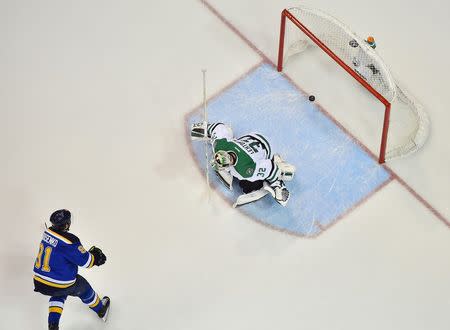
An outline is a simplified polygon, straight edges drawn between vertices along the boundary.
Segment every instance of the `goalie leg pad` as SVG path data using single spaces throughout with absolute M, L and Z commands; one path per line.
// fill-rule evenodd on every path
M 270 192 L 263 188 L 259 190 L 257 190 L 247 194 L 243 194 L 238 197 L 236 201 L 233 205 L 234 208 L 247 204 L 254 202 L 262 198 L 268 194 Z
M 252 181 L 244 180 L 240 180 L 239 183 L 239 185 L 242 189 L 245 194 L 247 194 L 260 189 L 263 188 L 263 180 Z

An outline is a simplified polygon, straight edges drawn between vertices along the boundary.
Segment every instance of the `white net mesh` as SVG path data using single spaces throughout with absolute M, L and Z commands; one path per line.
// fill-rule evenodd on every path
M 429 128 L 429 120 L 421 104 L 402 88 L 399 87 L 389 70 L 379 55 L 364 39 L 359 37 L 344 24 L 335 18 L 319 10 L 301 6 L 287 10 L 318 39 L 389 102 L 393 105 L 393 112 L 397 108 L 394 102 L 399 101 L 407 106 L 398 109 L 410 109 L 402 111 L 411 112 L 407 115 L 413 116 L 413 125 L 408 125 L 408 133 L 402 133 L 401 140 L 389 139 L 386 160 L 404 156 L 416 151 L 423 145 L 427 137 Z M 286 24 L 284 63 L 293 55 L 307 50 L 309 46 L 318 47 L 303 31 L 288 20 Z
M 427 114 L 424 109 L 423 105 L 412 96 L 404 87 L 400 87 L 397 80 L 397 97 L 395 101 L 399 101 L 403 104 L 406 105 L 407 111 L 406 109 L 407 114 L 413 117 L 413 123 L 412 128 L 407 129 L 408 134 L 396 144 L 394 144 L 386 151 L 386 160 L 402 157 L 406 156 L 416 151 L 422 147 L 426 141 L 429 134 L 430 122 Z M 395 102 L 394 105 L 394 117 L 397 109 L 400 110 L 399 102 Z M 390 132 L 397 130 L 397 127 L 391 127 Z M 398 130 L 403 130 L 401 126 Z

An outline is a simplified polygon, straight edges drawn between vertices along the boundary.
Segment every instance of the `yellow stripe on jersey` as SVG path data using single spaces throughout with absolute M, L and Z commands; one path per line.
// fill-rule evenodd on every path
M 76 282 L 74 281 L 73 283 L 65 284 L 60 284 L 51 282 L 43 279 L 35 275 L 34 278 L 35 280 L 39 282 L 47 285 L 52 287 L 59 288 L 67 288 L 71 286 Z
M 68 239 L 57 233 L 49 229 L 47 229 L 47 232 L 51 235 L 55 236 L 56 237 L 62 241 L 68 244 L 72 244 L 72 242 Z
M 90 308 L 94 308 L 99 304 L 100 300 L 97 294 L 97 298 L 96 300 L 93 304 L 89 305 Z
M 49 307 L 49 313 L 57 313 L 62 314 L 63 309 L 60 307 Z
M 86 268 L 92 268 L 94 264 L 95 259 L 93 254 L 91 254 L 91 261 L 88 267 Z

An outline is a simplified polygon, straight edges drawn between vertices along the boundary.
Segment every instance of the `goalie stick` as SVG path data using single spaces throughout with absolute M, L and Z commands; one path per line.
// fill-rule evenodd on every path
M 206 182 L 207 186 L 208 200 L 210 199 L 210 193 L 209 172 L 209 156 L 208 154 L 209 150 L 208 145 L 209 141 L 207 135 L 208 120 L 207 117 L 207 110 L 206 89 L 206 74 L 207 70 L 203 68 L 202 72 L 203 76 L 203 114 L 204 136 L 204 142 L 205 164 L 205 170 Z

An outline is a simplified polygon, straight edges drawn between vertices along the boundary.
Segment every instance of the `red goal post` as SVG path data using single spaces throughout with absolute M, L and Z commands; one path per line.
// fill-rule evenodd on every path
M 380 164 L 390 159 L 405 156 L 419 149 L 424 143 L 428 135 L 429 125 L 428 118 L 421 104 L 415 100 L 405 90 L 401 89 L 380 57 L 365 41 L 354 33 L 346 26 L 335 18 L 319 10 L 301 6 L 283 10 L 281 16 L 280 34 L 278 60 L 278 71 L 282 72 L 284 63 L 291 55 L 302 52 L 310 46 L 316 46 L 320 48 L 385 106 L 384 119 L 378 160 Z M 387 151 L 391 106 L 395 99 L 405 103 L 415 116 L 416 127 L 399 145 Z M 287 30 L 286 22 L 287 18 L 293 25 L 291 30 Z M 288 37 L 288 45 L 285 44 Z

